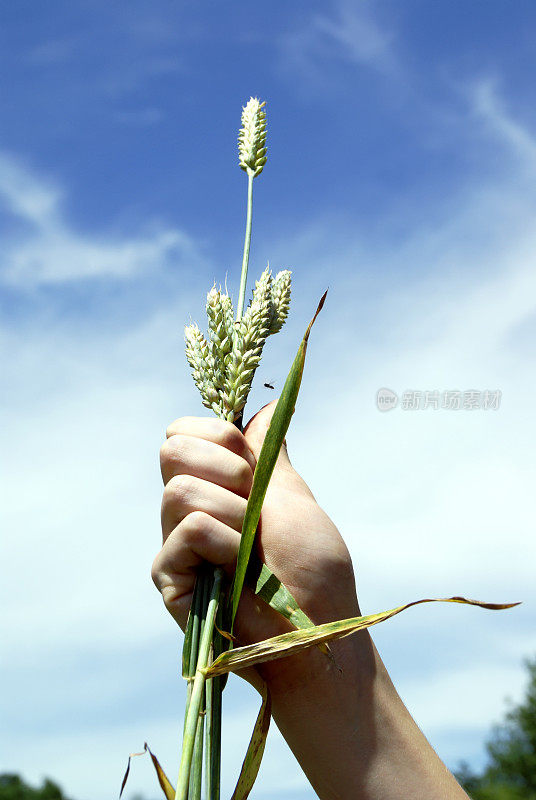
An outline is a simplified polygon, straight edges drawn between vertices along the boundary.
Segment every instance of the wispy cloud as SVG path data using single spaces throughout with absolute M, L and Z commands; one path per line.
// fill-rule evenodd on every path
M 0 153 L 0 200 L 14 223 L 4 236 L 4 242 L 0 259 L 0 280 L 9 285 L 29 288 L 43 284 L 106 276 L 122 278 L 152 270 L 162 269 L 172 258 L 175 265 L 200 263 L 200 256 L 192 239 L 181 230 L 156 223 L 148 227 L 146 232 L 137 236 L 88 235 L 73 229 L 64 212 L 64 192 L 56 184 L 38 177 L 11 156 Z
M 115 100 L 146 90 L 159 80 L 175 76 L 184 70 L 183 46 L 181 42 L 182 26 L 178 25 L 175 15 L 176 11 L 162 12 L 161 19 L 154 14 L 154 9 L 146 14 L 141 8 L 131 9 L 132 17 L 127 20 L 123 14 L 108 4 L 96 3 L 86 9 L 82 31 L 68 36 L 32 41 L 17 55 L 19 60 L 32 70 L 38 79 L 58 72 L 55 68 L 69 66 L 70 70 L 61 75 L 63 86 L 74 85 L 75 91 L 80 94 L 78 80 L 93 88 L 93 102 L 102 97 Z M 133 47 L 137 57 L 132 57 Z
M 164 114 L 161 109 L 154 107 L 148 107 L 139 109 L 125 110 L 119 110 L 114 114 L 114 118 L 120 123 L 128 126 L 137 127 L 148 127 L 160 123 L 164 118 Z
M 42 68 L 62 64 L 71 59 L 76 52 L 77 45 L 80 41 L 75 37 L 71 36 L 66 38 L 58 38 L 40 42 L 40 43 L 28 49 L 22 57 L 30 66 L 34 66 Z
M 489 131 L 510 148 L 522 161 L 525 166 L 536 170 L 536 134 L 530 130 L 507 111 L 504 103 L 497 90 L 496 80 L 488 79 L 477 81 L 473 86 L 470 96 L 473 113 L 484 121 Z
M 392 73 L 396 65 L 396 61 L 393 49 L 394 33 L 379 24 L 371 11 L 370 5 L 364 2 L 353 3 L 346 0 L 339 0 L 333 4 L 331 13 L 314 14 L 306 21 L 300 20 L 300 26 L 282 36 L 279 43 L 281 55 L 287 67 L 315 80 L 321 79 L 325 82 L 325 72 L 324 67 L 326 63 L 345 63 L 378 71 Z
M 98 83 L 103 92 L 113 98 L 119 98 L 149 86 L 154 82 L 181 72 L 184 68 L 182 61 L 176 55 L 162 56 L 155 54 L 149 54 L 134 61 L 120 58 L 106 69 L 102 69 Z

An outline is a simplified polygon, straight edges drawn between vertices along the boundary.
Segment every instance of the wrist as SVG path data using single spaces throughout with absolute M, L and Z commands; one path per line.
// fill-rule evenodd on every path
M 328 643 L 331 653 L 331 658 L 323 652 L 315 645 L 297 654 L 259 665 L 258 670 L 269 689 L 274 703 L 299 702 L 310 698 L 317 701 L 320 693 L 332 690 L 334 686 L 345 684 L 370 686 L 377 669 L 377 655 L 368 632 L 365 630 L 353 635 Z
M 263 665 L 261 674 L 268 684 L 272 698 L 272 711 L 275 722 L 301 765 L 320 800 L 371 800 L 380 796 L 386 800 L 399 800 L 400 796 L 421 800 L 462 800 L 467 797 L 430 746 L 400 699 L 374 646 L 368 632 L 365 630 L 330 644 L 336 665 L 315 647 L 296 656 Z

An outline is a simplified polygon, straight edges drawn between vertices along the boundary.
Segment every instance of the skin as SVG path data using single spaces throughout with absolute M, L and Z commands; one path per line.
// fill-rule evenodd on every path
M 268 684 L 272 698 L 272 712 L 275 721 L 321 800 L 453 800 L 468 797 L 426 740 L 399 697 L 367 631 L 330 643 L 336 666 L 316 648 L 238 673 L 258 687 L 260 678 Z M 204 560 L 223 567 L 230 577 L 234 571 L 243 516 L 256 462 L 276 401 L 262 409 L 250 422 L 242 435 L 232 424 L 213 418 L 182 417 L 168 427 L 166 441 L 161 449 L 161 469 L 165 486 L 162 504 L 163 547 L 153 563 L 152 577 L 170 613 L 184 630 L 192 596 L 196 570 Z M 315 624 L 360 615 L 351 558 L 340 533 L 315 500 L 306 483 L 293 468 L 283 447 L 263 505 L 258 540 L 258 554 L 289 589 Z M 289 624 L 247 589 L 241 599 L 235 630 L 239 644 L 249 644 L 292 629 Z

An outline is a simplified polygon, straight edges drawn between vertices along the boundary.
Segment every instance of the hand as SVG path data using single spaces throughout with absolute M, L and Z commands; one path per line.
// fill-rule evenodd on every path
M 162 505 L 162 526 L 164 545 L 153 566 L 153 579 L 162 593 L 167 608 L 181 626 L 185 627 L 194 585 L 196 571 L 203 561 L 222 566 L 231 578 L 235 567 L 242 523 L 255 466 L 276 402 L 264 408 L 251 420 L 243 435 L 233 424 L 214 418 L 181 418 L 168 427 L 166 441 L 161 450 L 161 468 L 165 487 Z M 263 507 L 257 541 L 257 551 L 260 557 L 292 593 L 300 606 L 316 624 L 359 614 L 352 565 L 348 551 L 336 527 L 318 505 L 306 484 L 293 468 L 283 447 L 274 471 Z M 235 631 L 240 645 L 258 641 L 291 629 L 291 625 L 254 595 L 251 590 L 245 588 L 237 617 Z M 301 663 L 300 659 L 283 659 L 261 669 L 264 678 L 274 682 L 282 669 L 288 683 L 290 667 Z
M 270 687 L 273 717 L 321 800 L 400 800 L 401 796 L 418 800 L 463 800 L 468 798 L 425 739 L 396 692 L 366 630 L 349 637 L 330 643 L 339 669 L 315 647 L 297 655 L 269 662 L 243 676 L 256 685 L 260 674 Z M 233 574 L 240 538 L 241 527 L 256 461 L 274 408 L 273 404 L 261 409 L 242 434 L 232 425 L 217 419 L 181 418 L 170 426 L 160 455 L 165 486 L 162 508 L 163 546 L 153 565 L 153 577 L 172 616 L 185 627 L 197 569 L 204 561 L 223 566 L 229 577 Z M 315 623 L 359 615 L 351 559 L 340 535 L 291 464 L 283 447 L 263 505 L 257 544 L 258 553 Z M 240 645 L 264 639 L 289 629 L 290 624 L 247 589 L 243 592 L 237 617 L 236 631 Z

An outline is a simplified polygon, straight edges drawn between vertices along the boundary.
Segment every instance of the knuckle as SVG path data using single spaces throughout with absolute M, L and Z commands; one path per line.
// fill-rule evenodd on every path
M 250 488 L 253 476 L 252 470 L 250 466 L 245 460 L 241 458 L 235 468 L 235 478 L 238 485 L 241 489 L 248 490 Z
M 160 590 L 160 580 L 161 576 L 160 559 L 160 553 L 155 558 L 152 564 L 151 569 L 151 578 L 155 586 Z
M 169 438 L 176 435 L 177 431 L 185 429 L 188 425 L 189 419 L 188 417 L 180 417 L 172 422 L 168 426 L 166 430 L 166 437 Z
M 236 426 L 229 422 L 223 420 L 220 433 L 220 444 L 224 447 L 235 452 L 240 451 L 242 442 L 241 435 Z
M 181 460 L 182 454 L 185 448 L 185 437 L 180 434 L 175 434 L 170 435 L 162 445 L 160 449 L 160 459 L 162 465 L 167 465 Z
M 207 534 L 210 526 L 210 516 L 204 512 L 199 510 L 196 510 L 191 512 L 183 519 L 181 524 L 183 541 L 187 544 L 192 543 L 194 540 L 198 542 L 200 538 Z
M 198 428 L 200 421 L 205 422 L 207 418 L 190 416 L 183 416 L 173 421 L 166 429 L 166 437 L 169 438 L 177 434 L 189 434 L 194 435 L 195 430 Z
M 168 483 L 164 491 L 164 495 L 168 495 L 171 500 L 182 504 L 187 502 L 195 492 L 195 486 L 196 480 L 193 476 L 185 474 L 180 474 L 172 477 Z
M 163 601 L 166 608 L 173 616 L 174 610 L 178 600 L 180 599 L 180 594 L 176 586 L 172 584 L 162 586 L 161 592 Z
M 161 445 L 160 450 L 160 463 L 162 467 L 169 465 L 172 460 L 172 453 L 173 449 L 172 440 L 175 436 L 169 438 Z
M 176 430 L 179 426 L 181 421 L 182 420 L 178 419 L 176 420 L 175 420 L 167 426 L 166 431 L 166 438 L 169 438 L 175 434 Z

